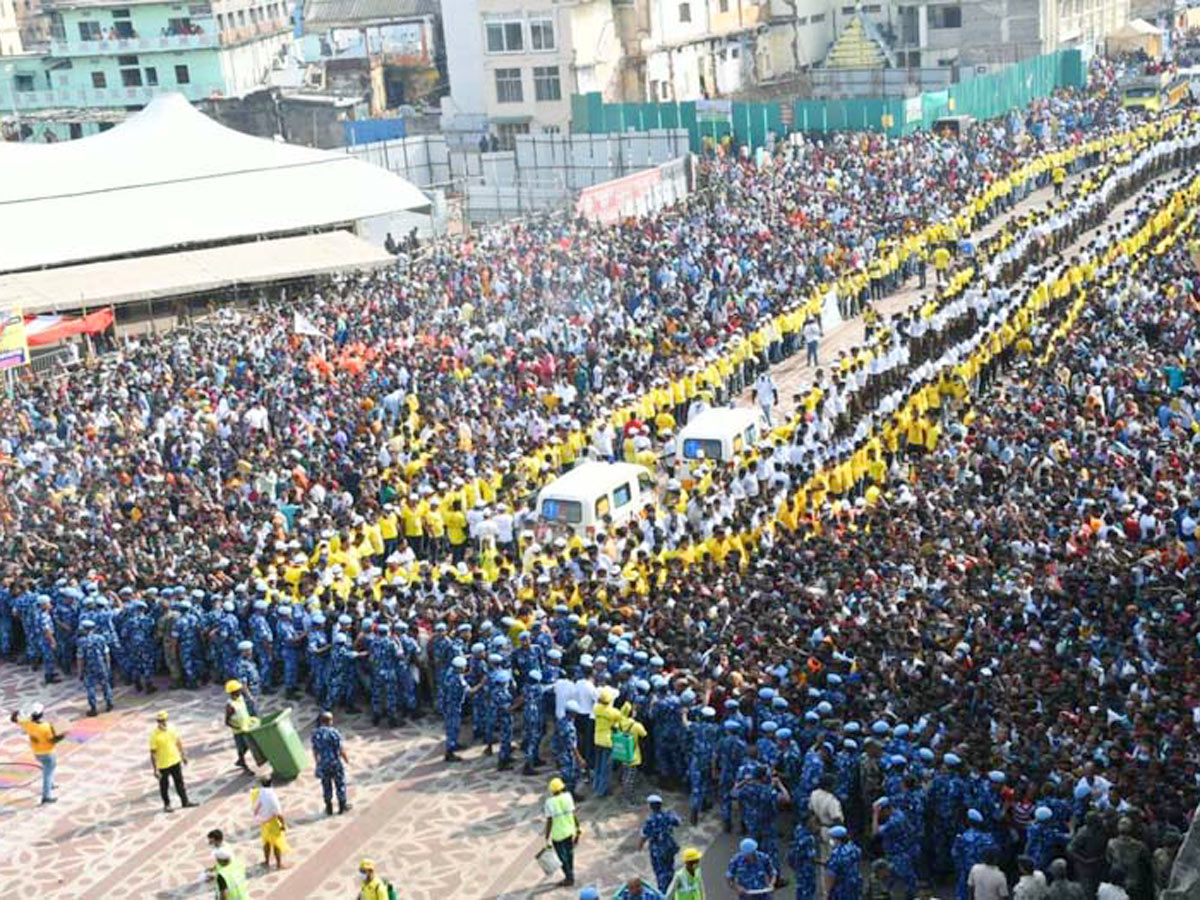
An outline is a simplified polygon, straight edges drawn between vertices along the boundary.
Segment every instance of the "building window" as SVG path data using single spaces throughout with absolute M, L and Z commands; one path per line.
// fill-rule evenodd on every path
M 138 57 L 135 55 L 122 55 L 118 57 L 118 66 L 138 66 Z
M 553 19 L 534 19 L 529 22 L 531 45 L 531 49 L 537 51 L 547 51 L 555 49 L 555 41 Z
M 554 66 L 548 67 L 534 67 L 533 71 L 535 90 L 535 97 L 537 101 L 558 101 L 562 99 L 559 67 Z
M 516 68 L 495 69 L 495 78 L 498 103 L 518 103 L 523 101 L 521 70 Z
M 729 10 L 729 0 L 719 0 L 719 11 L 722 13 L 727 13 Z
M 187 65 L 177 65 L 174 67 L 175 73 L 175 79 L 177 84 L 190 84 L 190 73 Z
M 690 3 L 680 3 L 678 10 L 680 23 L 691 23 L 691 14 Z
M 521 21 L 502 21 L 486 23 L 487 51 L 491 53 L 511 53 L 523 51 L 523 27 Z
M 27 74 L 17 74 L 14 78 L 14 85 L 16 92 L 20 93 L 25 92 L 32 92 L 35 88 L 35 80 L 33 75 Z
M 962 24 L 962 7 L 955 5 L 946 5 L 934 6 L 928 6 L 929 27 L 936 29 L 961 28 Z
M 542 127 L 542 134 L 557 135 L 561 133 L 561 127 L 556 125 L 548 125 Z
M 877 14 L 881 12 L 881 4 L 868 4 L 863 7 L 864 12 L 869 13 Z
M 142 79 L 141 70 L 136 69 L 121 69 L 121 76 L 123 87 L 138 87 L 142 86 Z
M 801 16 L 796 18 L 796 26 L 802 26 L 808 23 L 808 16 Z
M 826 17 L 824 13 L 816 14 L 811 16 L 810 20 L 809 20 L 811 24 L 819 24 L 824 22 Z
M 102 89 L 106 88 L 106 76 L 104 72 L 92 72 L 91 77 L 93 88 Z
M 145 84 L 152 87 L 157 86 L 158 82 L 157 72 L 155 67 L 148 67 L 144 69 L 145 79 Z
M 844 6 L 840 9 L 843 15 L 850 15 L 854 14 L 855 10 L 855 6 Z
M 99 23 L 86 21 L 82 21 L 77 24 L 81 41 L 97 41 L 102 39 L 102 31 Z
M 128 19 L 131 17 L 129 9 L 124 9 L 118 8 L 111 11 L 112 17 L 115 19 Z
M 530 134 L 530 127 L 528 123 L 504 123 L 496 126 L 496 130 L 500 147 L 504 150 L 512 150 L 515 144 L 515 137 L 518 135 Z

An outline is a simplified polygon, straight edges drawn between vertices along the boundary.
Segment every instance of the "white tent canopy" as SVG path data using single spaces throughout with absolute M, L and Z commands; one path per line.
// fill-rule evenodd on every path
M 338 230 L 316 234 L 240 243 L 218 247 L 159 254 L 4 275 L 0 275 L 0 309 L 19 307 L 25 315 L 106 307 L 152 299 L 214 292 L 235 286 L 245 286 L 343 271 L 394 265 L 395 257 L 346 231 Z
M 307 148 L 250 136 L 228 129 L 196 110 L 179 94 L 157 97 L 145 109 L 109 131 L 80 140 L 50 144 L 0 143 L 0 272 L 78 262 L 185 245 L 283 233 L 429 207 L 429 200 L 414 185 L 383 169 L 340 153 Z

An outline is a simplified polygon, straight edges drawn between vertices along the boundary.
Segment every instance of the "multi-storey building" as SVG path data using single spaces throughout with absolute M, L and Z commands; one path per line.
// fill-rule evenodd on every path
M 119 118 L 121 112 L 138 110 L 156 95 L 177 91 L 191 100 L 242 95 L 264 84 L 271 70 L 284 55 L 292 33 L 291 12 L 286 0 L 215 0 L 188 4 L 148 0 L 57 0 L 46 7 L 50 22 L 50 41 L 47 53 L 20 56 L 1 72 L 9 81 L 10 102 L 17 115 L 25 114 L 44 123 L 67 124 L 69 131 L 58 137 L 77 137 L 107 125 L 95 120 Z
M 625 100 L 668 100 L 683 101 L 724 96 L 752 85 L 771 64 L 765 40 L 769 7 L 767 0 L 635 0 L 613 3 L 624 50 L 623 93 Z
M 441 9 L 451 96 L 442 104 L 447 129 L 493 132 L 505 143 L 518 133 L 566 131 L 570 120 L 570 96 L 575 93 L 599 92 L 607 99 L 621 99 L 620 67 L 622 52 L 613 17 L 613 0 L 446 0 Z
M 0 56 L 13 56 L 22 52 L 22 42 L 20 30 L 20 23 L 16 3 L 22 0 L 0 0 Z

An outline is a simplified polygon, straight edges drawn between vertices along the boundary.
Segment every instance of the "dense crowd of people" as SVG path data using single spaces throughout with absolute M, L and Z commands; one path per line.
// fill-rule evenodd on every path
M 498 762 L 536 772 L 548 754 L 562 791 L 634 794 L 641 779 L 687 790 L 693 822 L 715 806 L 726 828 L 748 833 L 730 880 L 748 891 L 779 880 L 785 859 L 808 895 L 854 900 L 862 895 L 861 852 L 885 862 L 870 873 L 915 897 L 921 883 L 955 875 L 964 900 L 972 867 L 983 861 L 1080 880 L 1087 895 L 1120 881 L 1131 900 L 1150 900 L 1162 881 L 1159 848 L 1174 848 L 1196 802 L 1198 702 L 1191 688 L 1199 648 L 1194 567 L 1200 488 L 1194 464 L 1197 277 L 1189 258 L 1200 131 L 1190 113 L 1132 121 L 1104 88 L 1044 100 L 1007 125 L 979 124 L 961 137 L 844 135 L 788 143 L 766 167 L 730 157 L 703 162 L 700 192 L 672 209 L 605 229 L 563 217 L 496 229 L 465 243 L 438 243 L 397 271 L 336 281 L 318 293 L 144 340 L 63 379 L 21 382 L 0 408 L 3 492 L 0 648 L 57 679 L 79 664 L 93 714 L 119 677 L 143 692 L 237 679 L 251 708 L 275 689 L 392 725 L 437 710 L 451 763 L 468 735 Z M 685 490 L 670 451 L 677 428 L 700 408 L 733 401 L 768 367 L 794 354 L 833 294 L 842 314 L 873 317 L 866 342 L 824 365 L 792 415 L 740 460 L 703 469 Z M 648 462 L 663 480 L 663 502 L 634 522 L 586 535 L 548 530 L 531 501 L 538 487 L 584 458 Z M 870 305 L 929 267 L 927 294 L 912 311 L 884 319 Z M 673 877 L 672 822 L 645 830 L 661 890 Z M 976 230 L 1050 183 L 1061 189 L 976 241 Z M 346 801 L 335 760 L 325 760 L 327 810 Z M 798 811 L 795 834 L 780 847 L 778 808 Z M 320 337 L 294 329 L 297 307 Z

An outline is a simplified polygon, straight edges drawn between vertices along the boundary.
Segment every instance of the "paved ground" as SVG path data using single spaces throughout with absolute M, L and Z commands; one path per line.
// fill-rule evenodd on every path
M 223 696 L 216 687 L 197 692 L 163 692 L 148 698 L 121 688 L 115 712 L 87 719 L 82 689 L 75 681 L 43 688 L 39 674 L 4 662 L 0 667 L 0 694 L 5 712 L 42 700 L 52 721 L 69 736 L 60 746 L 59 804 L 38 807 L 39 776 L 23 734 L 0 719 L 0 893 L 5 898 L 183 898 L 208 896 L 201 876 L 208 861 L 204 835 L 210 828 L 223 827 L 247 862 L 258 862 L 257 831 L 250 816 L 251 779 L 235 770 L 232 742 L 222 723 Z M 552 888 L 533 860 L 541 841 L 545 774 L 529 779 L 510 772 L 498 775 L 475 747 L 460 767 L 441 763 L 441 736 L 434 721 L 393 731 L 372 728 L 364 715 L 339 722 L 348 743 L 352 811 L 341 817 L 324 817 L 319 785 L 309 772 L 280 789 L 294 850 L 283 873 L 255 871 L 251 896 L 258 900 L 354 897 L 357 859 L 371 855 L 408 900 L 545 897 L 564 900 L 576 893 Z M 632 873 L 650 874 L 647 855 L 635 849 L 647 786 L 639 784 L 630 800 L 587 800 L 580 808 L 586 834 L 578 849 L 578 883 L 597 882 L 610 890 Z M 185 775 L 199 808 L 163 814 L 146 752 L 155 710 L 168 709 L 192 756 Z M 711 812 L 696 829 L 685 825 L 676 836 L 681 844 L 712 848 L 704 860 L 711 899 L 728 898 L 722 875 L 736 839 L 720 834 Z M 800 354 L 775 371 L 784 403 L 812 377 Z M 831 330 L 821 345 L 822 360 L 862 340 L 862 323 L 853 320 Z M 879 306 L 890 315 L 919 298 L 915 279 Z M 307 743 L 317 710 L 307 699 L 296 706 L 296 723 Z M 668 803 L 687 818 L 682 796 L 668 794 Z M 1017 209 L 1043 202 L 1050 192 L 1041 190 Z

